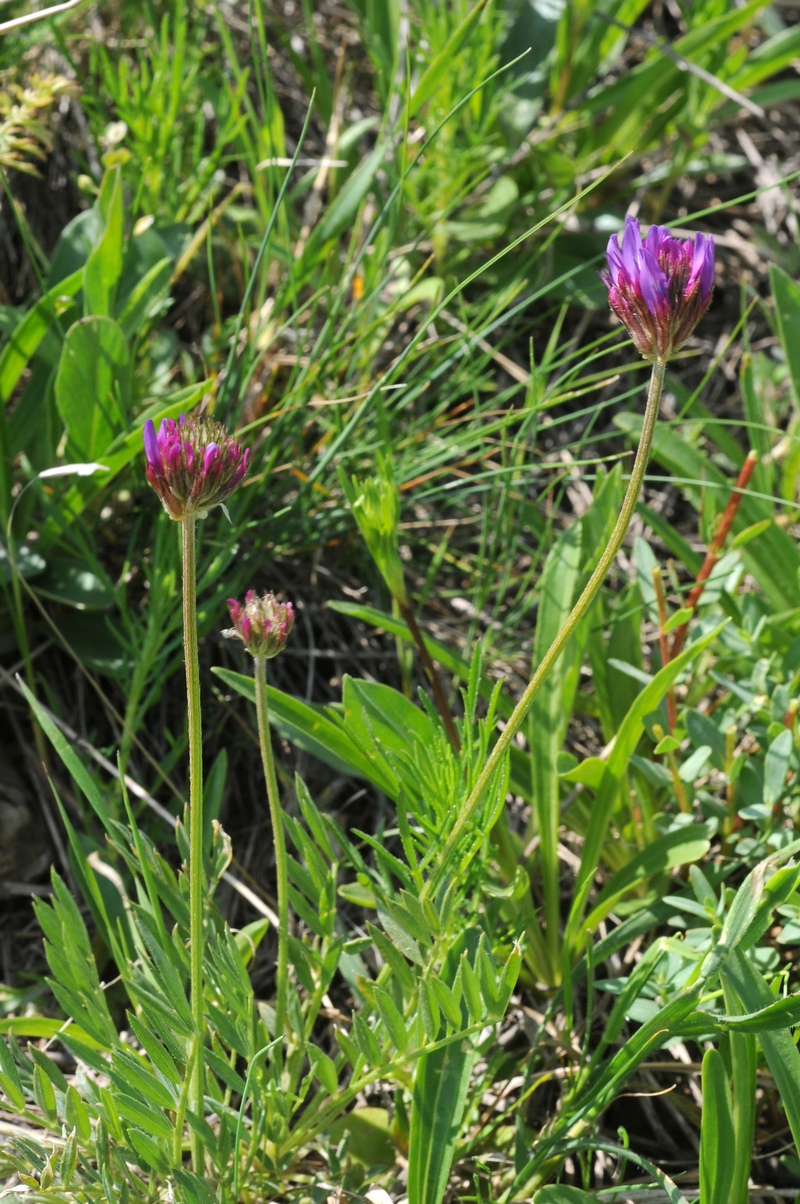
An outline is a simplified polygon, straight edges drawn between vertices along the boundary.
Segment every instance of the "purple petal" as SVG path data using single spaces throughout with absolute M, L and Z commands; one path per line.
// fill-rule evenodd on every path
M 649 310 L 654 316 L 658 315 L 668 297 L 669 290 L 667 277 L 650 248 L 644 248 L 642 266 L 638 279 L 639 288 Z
M 145 452 L 148 463 L 160 469 L 161 465 L 161 458 L 154 424 L 152 420 L 148 419 L 144 425 L 143 432 L 143 436 Z
M 606 251 L 606 257 L 608 265 L 610 279 L 606 286 L 610 288 L 610 281 L 616 283 L 618 279 L 620 271 L 623 270 L 623 263 L 618 241 L 617 236 L 613 234 L 609 240 Z
M 622 240 L 621 257 L 624 269 L 632 279 L 636 279 L 642 260 L 642 251 L 643 247 L 638 220 L 628 216 Z
M 695 239 L 692 262 L 691 272 L 687 286 L 687 292 L 696 281 L 699 283 L 701 297 L 704 302 L 708 300 L 714 283 L 714 245 L 712 237 L 706 238 L 702 233 L 698 233 Z
M 207 472 L 216 459 L 219 452 L 219 447 L 217 443 L 213 442 L 206 447 L 204 458 L 204 471 Z

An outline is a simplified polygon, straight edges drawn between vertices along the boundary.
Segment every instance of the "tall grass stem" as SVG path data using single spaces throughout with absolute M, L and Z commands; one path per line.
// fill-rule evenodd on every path
M 194 517 L 185 517 L 182 524 L 183 621 L 187 698 L 189 762 L 189 817 L 190 839 L 189 877 L 190 891 L 190 1002 L 195 1031 L 195 1054 L 192 1065 L 188 1107 L 199 1117 L 203 1117 L 204 1077 L 203 926 L 205 883 L 203 852 L 203 788 L 202 733 L 196 604 L 196 521 Z M 202 1140 L 197 1132 L 192 1129 L 191 1138 L 192 1161 L 195 1172 L 202 1175 L 204 1153 Z
M 258 735 L 266 784 L 272 825 L 276 865 L 278 912 L 279 923 L 275 1018 L 275 1037 L 279 1038 L 285 1034 L 288 981 L 288 925 L 289 921 L 288 870 L 284 830 L 273 755 L 268 710 L 266 656 L 255 656 L 255 690 L 257 714 Z
M 618 519 L 608 543 L 590 579 L 552 644 L 544 655 L 479 775 L 459 815 L 440 855 L 439 866 L 447 866 L 465 828 L 475 811 L 485 790 L 499 766 L 511 742 L 516 735 L 537 693 L 577 627 L 591 605 L 622 544 L 636 507 L 649 457 L 663 389 L 666 362 L 655 360 L 653 364 L 640 440 L 630 478 Z M 430 881 L 430 887 L 435 887 L 435 875 Z

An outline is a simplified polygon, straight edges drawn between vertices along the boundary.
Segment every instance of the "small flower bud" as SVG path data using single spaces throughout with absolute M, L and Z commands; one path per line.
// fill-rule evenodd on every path
M 220 423 L 210 419 L 194 419 L 181 415 L 179 420 L 163 419 L 157 434 L 152 419 L 146 422 L 143 429 L 147 477 L 171 518 L 180 521 L 186 518 L 205 518 L 210 509 L 223 503 L 242 480 L 247 470 L 249 449 L 244 449 L 228 434 Z
M 651 226 L 643 240 L 638 220 L 628 216 L 620 247 L 616 236 L 612 236 L 607 247 L 607 269 L 599 274 L 608 290 L 610 307 L 626 327 L 637 348 L 645 358 L 663 363 L 686 342 L 710 304 L 714 282 L 714 240 L 698 232 L 693 239 L 680 240 L 673 237 L 665 227 Z
M 294 625 L 294 611 L 291 602 L 281 603 L 269 592 L 260 597 L 251 589 L 246 595 L 243 605 L 233 598 L 227 602 L 233 627 L 222 632 L 225 637 L 240 639 L 253 657 L 261 656 L 271 659 L 282 651 Z

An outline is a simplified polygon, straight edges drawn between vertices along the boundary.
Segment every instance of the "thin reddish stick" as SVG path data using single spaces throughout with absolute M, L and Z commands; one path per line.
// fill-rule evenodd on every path
M 665 627 L 667 622 L 667 610 L 661 571 L 658 566 L 654 566 L 652 574 L 657 603 L 659 624 L 659 643 L 662 667 L 666 665 L 671 659 Z M 674 692 L 671 687 L 667 693 L 667 702 L 668 722 L 670 733 L 674 732 L 677 716 L 677 711 Z
M 747 486 L 758 461 L 758 452 L 751 451 L 744 462 L 713 539 L 708 549 L 702 566 L 697 576 L 695 584 L 687 598 L 685 607 L 695 612 L 710 574 L 720 558 L 723 547 L 737 514 L 743 493 Z M 688 630 L 688 620 L 674 632 L 670 655 L 670 659 L 674 659 L 682 650 Z

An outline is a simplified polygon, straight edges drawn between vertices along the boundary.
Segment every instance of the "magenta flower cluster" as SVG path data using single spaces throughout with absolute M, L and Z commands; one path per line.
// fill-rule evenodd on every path
M 210 509 L 223 503 L 246 475 L 250 449 L 244 449 L 229 435 L 221 424 L 211 419 L 194 419 L 181 415 L 179 420 L 163 419 L 157 433 L 152 419 L 146 422 L 143 430 L 147 477 L 170 517 L 176 520 L 205 517 Z
M 710 304 L 714 282 L 714 240 L 698 232 L 693 239 L 675 239 L 666 228 L 653 225 L 642 239 L 638 220 L 628 216 L 620 245 L 616 236 L 612 236 L 607 246 L 607 269 L 600 275 L 608 289 L 611 308 L 624 324 L 637 348 L 646 359 L 664 362 L 686 342 Z
M 283 649 L 294 625 L 294 611 L 291 602 L 279 602 L 274 594 L 268 592 L 261 597 L 251 590 L 246 593 L 244 605 L 234 599 L 228 600 L 229 613 L 234 626 L 222 632 L 226 637 L 240 639 L 253 657 L 273 658 Z

